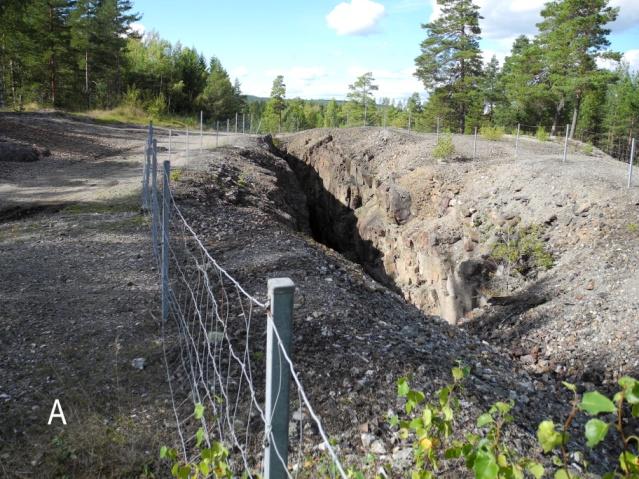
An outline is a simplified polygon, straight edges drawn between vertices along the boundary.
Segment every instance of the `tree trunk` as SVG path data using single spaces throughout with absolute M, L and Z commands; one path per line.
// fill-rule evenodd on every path
M 16 102 L 15 79 L 13 64 L 13 60 L 9 60 L 10 76 L 10 80 L 12 96 L 12 103 L 15 110 Z
M 89 81 L 89 76 L 88 55 L 88 49 L 85 49 L 85 92 L 87 104 L 87 109 L 90 109 L 90 102 Z
M 565 101 L 563 97 L 562 97 L 557 105 L 555 113 L 553 119 L 553 124 L 551 130 L 551 136 L 556 136 L 558 123 L 560 115 L 564 108 Z
M 578 116 L 580 107 L 581 96 L 579 93 L 576 95 L 575 102 L 575 107 L 574 105 L 572 120 L 569 135 L 570 139 L 574 139 L 574 135 L 575 133 Z
M 50 47 L 52 49 L 51 56 L 49 60 L 50 76 L 50 96 L 52 105 L 55 106 L 56 100 L 56 72 L 55 49 L 55 45 L 51 44 Z M 50 34 L 53 35 L 53 7 L 49 6 L 50 22 Z

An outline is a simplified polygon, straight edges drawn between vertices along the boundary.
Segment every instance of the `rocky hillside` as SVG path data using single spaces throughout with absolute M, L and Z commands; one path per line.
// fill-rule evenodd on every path
M 409 135 L 404 132 L 374 129 L 316 130 L 287 137 L 281 145 L 309 197 L 311 218 L 317 238 L 360 262 L 367 270 L 427 314 L 440 316 L 452 324 L 458 324 L 492 343 L 502 345 L 531 372 L 568 378 L 577 382 L 608 383 L 623 374 L 639 372 L 639 258 L 639 187 L 625 188 L 626 166 L 604 155 L 587 155 L 573 147 L 565 164 L 561 160 L 562 147 L 527 139 L 521 142 L 516 160 L 512 141 L 482 142 L 479 157 L 470 162 L 472 151 L 469 137 L 454 137 L 457 158 L 440 162 L 431 156 L 435 135 Z
M 592 356 L 585 336 L 574 343 L 583 349 L 571 352 L 572 364 L 557 339 L 566 329 L 575 330 L 567 313 L 583 311 L 575 299 L 567 303 L 570 268 L 585 271 L 569 254 L 583 249 L 566 238 L 568 227 L 580 235 L 598 218 L 598 208 L 624 209 L 614 202 L 628 196 L 603 184 L 593 192 L 586 186 L 567 190 L 574 178 L 560 179 L 557 157 L 523 157 L 514 165 L 506 144 L 490 145 L 497 158 L 439 163 L 428 157 L 435 139 L 376 129 L 317 131 L 264 142 L 249 140 L 234 147 L 211 150 L 205 169 L 184 173 L 176 187 L 177 200 L 216 258 L 250 291 L 263 291 L 264 277 L 290 276 L 297 286 L 294 325 L 293 355 L 308 393 L 331 436 L 335 437 L 346 460 L 355 463 L 369 451 L 401 468 L 410 453 L 387 428 L 387 413 L 397 408 L 395 380 L 405 375 L 429 394 L 450 380 L 450 370 L 459 360 L 472 367 L 463 397 L 464 411 L 457 424 L 462 432 L 474 431 L 474 417 L 497 399 L 515 399 L 515 416 L 519 426 L 508 429 L 509 441 L 519 450 L 537 457 L 534 432 L 542 418 L 564 419 L 568 397 L 560 380 L 591 370 L 585 360 Z M 524 258 L 512 260 L 509 268 L 492 253 L 510 224 L 511 235 L 540 237 L 543 263 Z M 618 338 L 609 344 L 607 360 L 624 368 L 629 355 L 611 352 L 633 347 L 631 321 L 625 338 L 593 325 L 590 335 Z M 532 180 L 542 183 L 554 175 L 561 200 L 543 199 Z M 621 168 L 605 159 L 583 157 L 602 178 L 615 179 L 609 168 Z M 527 315 L 552 306 L 566 312 L 550 321 L 528 322 Z M 575 157 L 562 167 L 572 175 L 587 176 Z M 305 448 L 315 448 L 320 441 L 315 431 L 305 431 Z M 589 459 L 603 468 L 611 458 L 598 455 Z M 592 294 L 584 302 L 598 299 L 584 284 L 582 294 Z M 636 242 L 628 228 L 623 241 Z M 539 227 L 537 233 L 526 232 L 528 225 Z M 583 375 L 576 382 L 595 380 Z M 561 295 L 552 293 L 564 284 Z

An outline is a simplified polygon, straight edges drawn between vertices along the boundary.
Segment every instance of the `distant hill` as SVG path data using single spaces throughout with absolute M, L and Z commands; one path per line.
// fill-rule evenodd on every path
M 245 95 L 247 103 L 260 102 L 265 102 L 270 99 L 267 97 L 262 97 L 251 95 Z M 302 100 L 322 105 L 328 104 L 332 100 L 328 99 L 304 99 Z M 343 100 L 336 100 L 336 104 L 342 104 L 347 102 Z M 289 100 L 293 98 L 287 98 Z

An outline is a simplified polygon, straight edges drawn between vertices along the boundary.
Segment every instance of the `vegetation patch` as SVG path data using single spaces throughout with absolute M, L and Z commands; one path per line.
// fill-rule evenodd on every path
M 581 147 L 583 153 L 590 156 L 592 155 L 594 151 L 594 147 L 592 143 L 590 142 L 589 142 L 585 144 Z
M 501 263 L 507 265 L 511 270 L 513 268 L 522 274 L 526 275 L 532 270 L 548 270 L 552 268 L 554 264 L 554 259 L 552 254 L 546 249 L 546 245 L 542 237 L 542 230 L 540 226 L 536 225 L 515 229 L 509 229 L 501 233 L 500 239 L 492 249 L 491 256 L 497 263 Z
M 448 133 L 443 133 L 440 137 L 433 151 L 433 157 L 440 159 L 446 159 L 451 157 L 455 152 L 455 148 L 453 143 L 452 134 Z
M 503 138 L 505 131 L 503 127 L 491 126 L 485 126 L 481 128 L 480 134 L 483 138 L 492 141 L 497 141 Z
M 537 128 L 535 136 L 537 140 L 544 142 L 549 140 L 550 136 L 543 126 L 541 126 Z

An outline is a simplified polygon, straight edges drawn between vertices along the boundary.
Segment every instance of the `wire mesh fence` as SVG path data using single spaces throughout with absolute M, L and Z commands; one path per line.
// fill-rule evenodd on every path
M 290 280 L 269 280 L 267 297 L 249 293 L 210 255 L 204 243 L 192 226 L 187 213 L 183 212 L 170 189 L 170 163 L 166 161 L 161 179 L 158 170 L 158 133 L 150 126 L 143 174 L 142 205 L 150 214 L 152 251 L 157 262 L 162 286 L 162 332 L 164 359 L 175 419 L 177 451 L 176 467 L 189 468 L 208 460 L 212 450 L 219 445 L 229 452 L 226 462 L 233 477 L 254 477 L 279 478 L 316 477 L 309 469 L 309 456 L 323 456 L 332 477 L 347 477 L 324 428 L 305 392 L 290 351 L 292 297 L 294 288 Z M 320 435 L 322 448 L 318 451 L 315 431 Z

